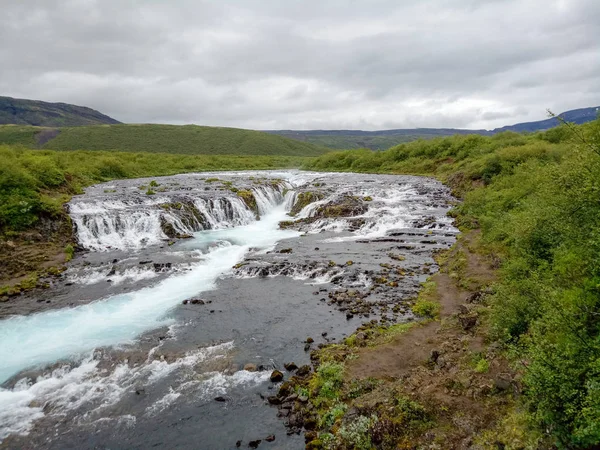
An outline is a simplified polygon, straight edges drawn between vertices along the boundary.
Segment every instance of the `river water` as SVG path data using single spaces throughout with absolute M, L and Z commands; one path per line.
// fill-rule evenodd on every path
M 302 436 L 287 434 L 284 420 L 263 400 L 278 387 L 269 381 L 270 371 L 292 361 L 299 365 L 309 363 L 309 350 L 320 344 L 338 341 L 369 320 L 380 320 L 385 323 L 412 320 L 407 303 L 430 273 L 434 273 L 433 252 L 452 246 L 456 232 L 446 215 L 451 198 L 446 188 L 434 180 L 421 177 L 264 171 L 204 173 L 111 182 L 91 187 L 68 204 L 81 249 L 62 276 L 50 280 L 50 289 L 32 293 L 2 305 L 0 327 L 0 448 L 187 448 L 228 449 L 260 438 L 265 448 L 298 449 L 304 446 Z M 360 293 L 364 301 L 358 309 L 331 302 L 331 294 L 349 289 Z M 317 200 L 300 209 L 299 202 L 308 194 Z M 244 202 L 244 192 L 251 192 L 255 205 Z M 306 349 L 307 336 L 317 341 Z M 260 370 L 244 370 L 246 363 Z M 274 442 L 263 440 L 273 434 Z

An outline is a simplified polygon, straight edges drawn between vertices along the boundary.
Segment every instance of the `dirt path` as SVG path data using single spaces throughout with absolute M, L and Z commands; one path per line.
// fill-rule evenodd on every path
M 357 358 L 347 362 L 346 377 L 352 380 L 371 378 L 384 380 L 388 383 L 387 390 L 399 390 L 428 408 L 436 418 L 436 426 L 422 436 L 423 442 L 444 442 L 443 448 L 470 448 L 474 438 L 484 430 L 493 428 L 519 388 L 518 384 L 506 361 L 498 355 L 494 346 L 487 346 L 484 299 L 488 288 L 495 278 L 490 262 L 469 250 L 478 238 L 478 234 L 474 232 L 462 237 L 445 261 L 441 263 L 441 270 L 430 279 L 436 286 L 436 296 L 441 306 L 439 319 L 417 326 L 393 338 L 391 342 L 371 347 L 364 347 L 357 350 Z

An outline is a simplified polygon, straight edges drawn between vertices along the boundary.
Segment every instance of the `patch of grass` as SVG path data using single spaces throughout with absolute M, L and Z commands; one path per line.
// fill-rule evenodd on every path
M 324 362 L 318 368 L 314 376 L 311 380 L 309 385 L 313 402 L 317 406 L 333 404 L 331 403 L 339 400 L 343 383 L 345 367 L 340 363 Z
M 433 319 L 439 317 L 441 306 L 438 300 L 437 287 L 436 283 L 433 281 L 428 281 L 423 283 L 422 288 L 418 295 L 416 302 L 411 307 L 411 311 L 418 316 Z
M 71 244 L 67 244 L 65 247 L 64 252 L 65 250 L 66 260 L 67 262 L 71 260 L 72 260 L 75 251 L 73 245 Z

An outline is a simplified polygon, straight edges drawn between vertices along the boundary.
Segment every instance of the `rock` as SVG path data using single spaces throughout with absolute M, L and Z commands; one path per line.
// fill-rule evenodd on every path
M 297 376 L 302 377 L 306 376 L 306 375 L 310 374 L 311 370 L 311 367 L 308 365 L 304 365 L 300 367 L 299 367 L 296 373 Z
M 276 441 L 275 440 L 275 435 L 270 435 L 265 438 L 265 441 L 270 442 Z
M 304 351 L 310 351 L 311 349 L 311 344 L 307 344 L 309 343 L 305 344 L 304 349 Z
M 288 363 L 284 364 L 285 369 L 290 372 L 298 369 L 298 366 L 293 362 Z
M 248 363 L 244 366 L 243 370 L 250 372 L 254 372 L 257 371 L 257 367 L 255 364 L 251 363 Z
M 346 315 L 346 319 L 349 320 L 353 318 L 355 316 L 351 313 L 347 313 Z
M 198 304 L 203 305 L 206 303 L 201 299 L 191 299 L 190 302 L 192 304 Z
M 468 314 L 470 313 L 470 309 L 468 305 L 464 304 L 462 304 L 458 306 L 459 314 Z
M 182 303 L 183 305 L 187 305 L 189 302 L 189 300 L 183 300 Z
M 465 331 L 468 331 L 475 327 L 477 324 L 478 317 L 477 313 L 469 313 L 471 314 L 463 315 L 459 315 L 459 321 L 462 327 Z
M 431 351 L 429 360 L 434 364 L 436 364 L 440 355 L 440 353 L 439 351 L 434 349 L 434 350 Z
M 306 396 L 299 396 L 298 399 L 301 403 L 305 403 L 308 402 L 308 397 Z
M 474 304 L 478 304 L 482 302 L 486 294 L 482 291 L 472 293 L 464 300 L 468 303 Z
M 116 267 L 113 266 L 107 275 L 108 277 L 113 276 L 116 274 Z
M 227 400 L 226 398 L 222 396 L 217 396 L 219 397 L 215 397 L 214 400 L 218 402 L 226 402 Z
M 293 252 L 292 248 L 285 248 L 287 249 L 283 249 L 279 251 L 279 253 L 284 254 L 288 254 Z
M 323 338 L 324 337 L 325 337 L 329 334 L 326 332 L 324 332 L 321 334 Z
M 304 424 L 304 428 L 309 431 L 314 430 L 316 429 L 318 424 L 316 419 L 312 417 L 308 417 L 310 418 L 305 419 Z
M 298 395 L 294 393 L 290 395 L 284 399 L 284 403 L 289 403 L 293 402 L 298 399 Z
M 314 249 L 315 251 L 319 251 L 321 249 L 319 247 L 315 247 Z
M 268 403 L 272 405 L 279 405 L 281 404 L 281 400 L 279 397 L 275 396 L 269 396 L 267 399 Z
M 262 440 L 259 439 L 259 440 L 250 441 L 248 445 L 249 447 L 254 449 L 258 448 L 258 447 L 262 441 Z
M 237 440 L 235 445 L 237 448 L 241 447 L 241 442 L 242 444 L 241 440 Z
M 271 373 L 270 378 L 271 382 L 278 382 L 282 381 L 284 377 L 283 373 L 278 370 L 275 370 Z
M 313 343 L 314 341 L 314 339 L 310 337 L 308 337 L 305 342 L 309 344 Z
M 506 391 L 510 389 L 512 385 L 512 378 L 510 374 L 502 373 L 497 376 L 497 377 L 494 381 L 494 387 L 499 390 L 502 391 Z
M 139 264 L 142 265 L 154 263 L 153 262 L 152 260 L 145 260 L 143 261 L 139 261 Z

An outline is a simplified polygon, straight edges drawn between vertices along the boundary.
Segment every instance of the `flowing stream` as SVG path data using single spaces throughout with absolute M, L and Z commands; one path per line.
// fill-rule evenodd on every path
M 93 186 L 71 201 L 69 208 L 81 249 L 64 274 L 50 281 L 50 289 L 11 300 L 2 313 L 0 335 L 0 448 L 234 448 L 237 440 L 244 442 L 274 434 L 278 437 L 269 448 L 303 448 L 302 436 L 287 435 L 283 419 L 263 400 L 274 387 L 268 379 L 271 369 L 283 369 L 283 362 L 309 363 L 304 341 L 312 335 L 318 343 L 336 342 L 370 319 L 389 323 L 412 319 L 406 300 L 414 296 L 421 282 L 435 270 L 431 253 L 452 244 L 456 232 L 446 214 L 451 197 L 443 186 L 434 180 L 412 177 L 267 171 L 190 174 L 152 179 L 126 180 Z M 341 306 L 328 301 L 328 294 L 350 289 L 361 292 L 366 301 L 358 307 Z M 390 286 L 377 284 L 383 273 Z M 390 261 L 399 266 L 390 273 Z

